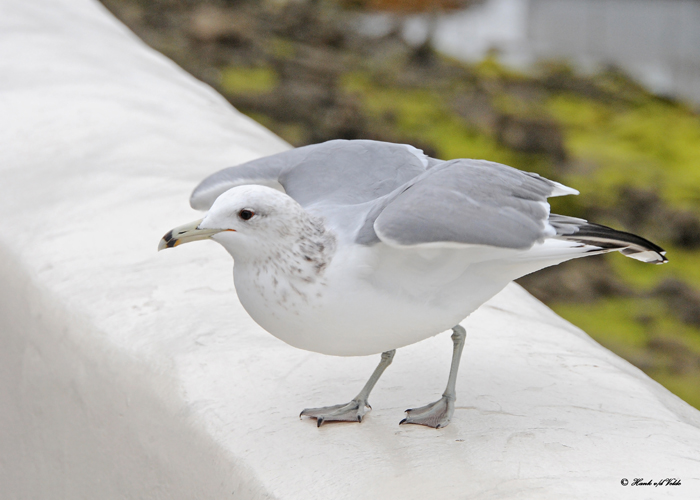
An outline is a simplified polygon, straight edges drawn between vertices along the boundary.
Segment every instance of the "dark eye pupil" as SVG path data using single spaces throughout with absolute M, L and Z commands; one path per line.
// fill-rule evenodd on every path
M 253 211 L 246 209 L 239 211 L 239 217 L 244 220 L 248 220 L 252 218 L 255 215 Z

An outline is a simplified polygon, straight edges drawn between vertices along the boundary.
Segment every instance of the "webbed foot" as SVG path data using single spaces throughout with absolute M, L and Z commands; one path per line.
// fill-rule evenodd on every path
M 361 400 L 355 399 L 346 404 L 342 404 L 318 408 L 311 408 L 305 409 L 300 413 L 300 417 L 306 416 L 317 419 L 318 428 L 326 422 L 361 422 L 366 412 L 366 408 L 371 408 L 366 400 Z
M 419 408 L 405 410 L 408 416 L 399 423 L 401 424 L 414 424 L 423 425 L 437 429 L 445 427 L 449 424 L 454 411 L 454 398 L 444 396 L 439 400 Z

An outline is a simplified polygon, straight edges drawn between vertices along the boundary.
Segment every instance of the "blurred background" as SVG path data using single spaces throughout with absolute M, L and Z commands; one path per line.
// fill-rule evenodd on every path
M 488 159 L 538 173 L 581 190 L 581 196 L 552 199 L 552 211 L 581 217 L 645 236 L 668 250 L 669 265 L 646 265 L 616 254 L 573 261 L 518 280 L 525 288 L 560 314 L 691 404 L 700 409 L 700 0 L 101 0 L 104 5 L 144 41 L 217 90 L 237 108 L 296 146 L 338 138 L 366 138 L 412 144 L 443 160 L 460 157 Z

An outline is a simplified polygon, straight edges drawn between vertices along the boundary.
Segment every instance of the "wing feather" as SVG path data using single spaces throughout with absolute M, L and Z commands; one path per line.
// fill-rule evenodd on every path
M 339 205 L 366 203 L 386 195 L 407 182 L 426 171 L 429 161 L 422 151 L 407 145 L 363 140 L 348 141 L 344 140 L 336 140 L 298 148 L 221 170 L 204 179 L 195 189 L 191 196 L 190 203 L 193 208 L 204 210 L 210 208 L 216 198 L 229 189 L 244 184 L 260 184 L 282 190 L 303 206 L 327 202 Z
M 514 168 L 488 161 L 463 159 L 446 162 L 433 167 L 388 202 L 374 222 L 374 229 L 379 239 L 393 246 L 404 246 L 472 244 L 519 249 L 526 249 L 556 232 L 548 223 L 549 209 L 546 197 L 574 193 L 576 191 L 532 173 L 523 172 Z

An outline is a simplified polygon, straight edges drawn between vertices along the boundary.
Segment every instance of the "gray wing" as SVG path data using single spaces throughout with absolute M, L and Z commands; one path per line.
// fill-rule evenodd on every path
M 373 222 L 373 228 L 380 240 L 393 246 L 408 246 L 432 244 L 475 244 L 518 249 L 525 249 L 555 233 L 548 224 L 549 206 L 546 202 L 547 197 L 568 194 L 579 194 L 575 190 L 531 173 L 527 173 L 501 164 L 478 160 L 454 160 L 434 166 L 389 199 Z
M 219 196 L 226 191 L 237 186 L 251 184 L 263 185 L 280 190 L 285 190 L 278 180 L 282 172 L 301 162 L 305 156 L 304 148 L 298 148 L 258 159 L 236 166 L 223 169 L 205 178 L 194 190 L 190 198 L 192 208 L 200 210 L 208 210 Z
M 427 167 L 432 164 L 422 151 L 407 145 L 361 140 L 350 141 L 336 140 L 291 150 L 222 170 L 204 179 L 193 191 L 190 201 L 192 208 L 203 210 L 209 209 L 217 197 L 232 187 L 247 184 L 259 184 L 282 190 L 303 206 L 319 202 L 329 202 L 339 205 L 349 205 L 363 203 L 385 196 L 412 179 L 425 172 Z

